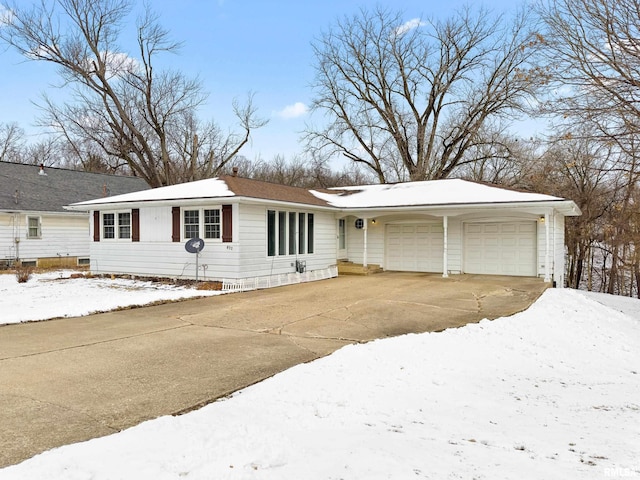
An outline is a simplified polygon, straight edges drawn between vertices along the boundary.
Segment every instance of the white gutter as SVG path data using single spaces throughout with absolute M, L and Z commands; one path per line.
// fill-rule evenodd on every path
M 67 210 L 80 211 L 85 211 L 106 209 L 113 210 L 128 208 L 141 204 L 153 206 L 201 206 L 204 204 L 209 204 L 214 205 L 239 203 L 273 205 L 289 208 L 295 207 L 299 209 L 314 209 L 328 211 L 334 211 L 338 210 L 336 207 L 286 201 L 265 199 L 242 196 L 226 196 L 222 197 L 205 197 L 182 199 L 144 200 L 121 202 L 111 202 L 84 204 L 73 204 L 62 207 Z
M 335 207 L 337 211 L 355 214 L 362 211 L 362 215 L 375 216 L 384 213 L 394 213 L 400 211 L 404 212 L 409 211 L 413 212 L 420 211 L 437 212 L 433 215 L 439 216 L 443 216 L 449 212 L 456 210 L 469 210 L 471 211 L 493 209 L 516 209 L 531 208 L 539 211 L 550 208 L 555 209 L 567 216 L 577 216 L 581 214 L 580 210 L 572 200 L 554 200 L 550 201 L 512 202 L 463 203 L 457 204 L 412 205 L 381 207 Z
M 54 211 L 49 211 L 27 210 L 0 210 L 0 213 L 12 215 L 15 214 L 33 216 L 37 215 L 40 216 L 46 215 L 49 216 L 54 216 L 67 217 L 70 215 L 79 216 L 84 215 L 82 211 L 73 212 L 71 211 L 66 212 Z M 66 208 L 66 206 L 62 208 Z
M 574 202 L 570 200 L 536 201 L 526 202 L 497 202 L 421 205 L 410 205 L 379 207 L 338 207 L 330 205 L 321 205 L 265 199 L 242 196 L 225 196 L 223 197 L 204 197 L 184 199 L 172 199 L 137 201 L 93 203 L 87 204 L 78 203 L 64 206 L 64 210 L 83 211 L 106 209 L 113 210 L 125 208 L 130 208 L 134 205 L 142 204 L 156 206 L 200 206 L 204 203 L 215 204 L 245 203 L 283 206 L 288 208 L 313 209 L 337 212 L 371 218 L 382 213 L 411 212 L 419 211 L 434 212 L 433 215 L 442 216 L 454 210 L 472 210 L 537 208 L 535 209 L 554 208 L 567 216 L 577 216 L 582 213 Z M 357 214 L 362 211 L 362 215 Z

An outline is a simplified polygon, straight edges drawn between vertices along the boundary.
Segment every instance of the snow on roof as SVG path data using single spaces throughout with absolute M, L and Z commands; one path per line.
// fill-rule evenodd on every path
M 202 199 L 237 196 L 306 204 L 331 206 L 339 208 L 375 208 L 413 206 L 426 206 L 557 201 L 564 200 L 554 196 L 516 191 L 458 179 L 452 179 L 386 184 L 340 187 L 319 191 L 281 185 L 236 177 L 224 176 L 97 199 L 76 203 L 72 207 L 81 207 L 93 205 L 192 199 Z
M 326 201 L 333 206 L 341 208 L 357 208 L 434 205 L 461 204 L 474 204 L 524 202 L 558 201 L 563 199 L 549 195 L 521 192 L 506 189 L 458 179 L 439 180 L 425 181 L 332 188 L 330 193 L 325 192 L 311 191 L 315 196 Z
M 226 183 L 220 178 L 207 179 L 184 183 L 146 190 L 105 198 L 101 198 L 73 204 L 79 206 L 99 204 L 169 200 L 206 198 L 225 197 L 230 197 L 236 195 L 228 187 Z

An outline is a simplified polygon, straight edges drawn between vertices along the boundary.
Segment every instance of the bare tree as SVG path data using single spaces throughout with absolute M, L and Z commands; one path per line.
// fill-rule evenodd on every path
M 418 19 L 403 23 L 402 14 L 379 8 L 373 11 L 361 10 L 361 15 L 339 21 L 314 44 L 316 64 L 315 98 L 312 107 L 314 111 L 325 114 L 329 124 L 321 128 L 309 126 L 306 135 L 308 146 L 312 151 L 322 150 L 342 154 L 351 160 L 372 170 L 380 181 L 437 179 L 448 177 L 458 165 L 476 160 L 465 156 L 471 149 L 487 142 L 480 133 L 486 122 L 492 119 L 496 122 L 520 111 L 539 85 L 546 72 L 531 63 L 540 39 L 529 31 L 529 16 L 522 11 L 511 21 L 483 10 L 463 9 L 445 21 L 429 21 Z
M 30 59 L 58 64 L 64 86 L 72 90 L 73 101 L 60 106 L 45 97 L 43 106 L 47 113 L 42 122 L 52 127 L 80 150 L 80 146 L 96 145 L 112 160 L 125 162 L 133 173 L 145 179 L 150 186 L 155 187 L 212 175 L 226 164 L 248 142 L 250 131 L 266 123 L 257 118 L 251 95 L 245 105 L 233 103 L 242 133 L 230 133 L 225 137 L 211 122 L 203 128 L 196 119 L 196 111 L 206 98 L 199 80 L 188 78 L 178 71 L 156 69 L 153 64 L 159 54 L 176 52 L 180 45 L 170 39 L 168 31 L 160 26 L 156 15 L 147 8 L 137 20 L 137 51 L 135 55 L 125 54 L 117 44 L 133 5 L 133 0 L 42 0 L 34 7 L 11 6 L 10 22 L 0 28 L 0 38 Z
M 243 177 L 285 185 L 307 188 L 325 188 L 350 185 L 360 185 L 373 182 L 371 176 L 356 165 L 347 165 L 338 171 L 332 170 L 327 158 L 317 158 L 295 155 L 289 159 L 282 155 L 276 155 L 270 162 L 260 159 L 252 161 L 242 156 L 236 157 L 233 162 L 233 166 L 226 166 L 225 173 L 229 174 L 236 168 L 239 175 Z
M 466 153 L 464 159 L 469 161 L 464 161 L 455 168 L 453 172 L 456 177 L 510 187 L 522 188 L 526 182 L 526 178 L 532 174 L 532 169 L 541 154 L 542 141 L 537 138 L 526 139 L 515 136 L 505 131 L 493 131 L 487 128 L 482 128 L 480 135 L 486 142 L 472 146 Z
M 17 123 L 13 122 L 4 124 L 0 123 L 0 161 L 13 162 L 20 162 L 21 152 L 24 146 L 24 130 L 19 127 Z
M 640 237 L 637 226 L 640 208 L 637 202 L 640 173 L 638 137 L 640 130 L 640 0 L 550 0 L 536 7 L 546 27 L 542 34 L 547 67 L 552 76 L 548 97 L 541 105 L 541 112 L 555 116 L 566 136 L 581 137 L 584 126 L 588 127 L 591 140 L 599 142 L 602 149 L 613 150 L 618 160 L 614 165 L 603 166 L 610 177 L 611 192 L 605 200 L 611 210 L 600 226 L 598 242 L 602 261 L 602 289 L 610 293 L 632 293 L 634 275 L 640 296 L 640 266 L 636 245 L 640 246 Z
M 562 135 L 549 141 L 547 148 L 533 164 L 521 186 L 531 190 L 539 191 L 574 200 L 582 212 L 582 216 L 566 218 L 565 243 L 567 247 L 567 285 L 573 288 L 581 288 L 586 273 L 588 290 L 594 289 L 592 284 L 594 251 L 603 247 L 605 230 L 612 213 L 612 205 L 617 191 L 615 167 L 620 159 L 620 153 L 611 145 L 607 146 L 597 141 L 588 131 L 582 130 L 582 134 L 571 137 Z
M 590 123 L 593 135 L 606 143 L 614 141 L 631 155 L 626 141 L 633 141 L 640 131 L 640 0 L 551 0 L 546 3 L 538 3 L 538 10 L 546 28 L 543 33 L 548 70 L 552 76 L 553 82 L 547 99 L 541 106 L 543 112 L 564 120 L 565 125 Z

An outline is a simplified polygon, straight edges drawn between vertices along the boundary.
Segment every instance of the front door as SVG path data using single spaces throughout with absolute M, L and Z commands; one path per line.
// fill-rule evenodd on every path
M 347 251 L 346 234 L 346 219 L 339 219 L 338 222 L 337 252 L 337 259 L 347 259 L 348 257 Z

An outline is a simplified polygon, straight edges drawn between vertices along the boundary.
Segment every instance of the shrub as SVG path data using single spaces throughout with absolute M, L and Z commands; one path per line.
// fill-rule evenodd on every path
M 18 283 L 26 283 L 31 277 L 33 272 L 32 268 L 20 266 L 16 268 L 16 272 L 15 273 Z

